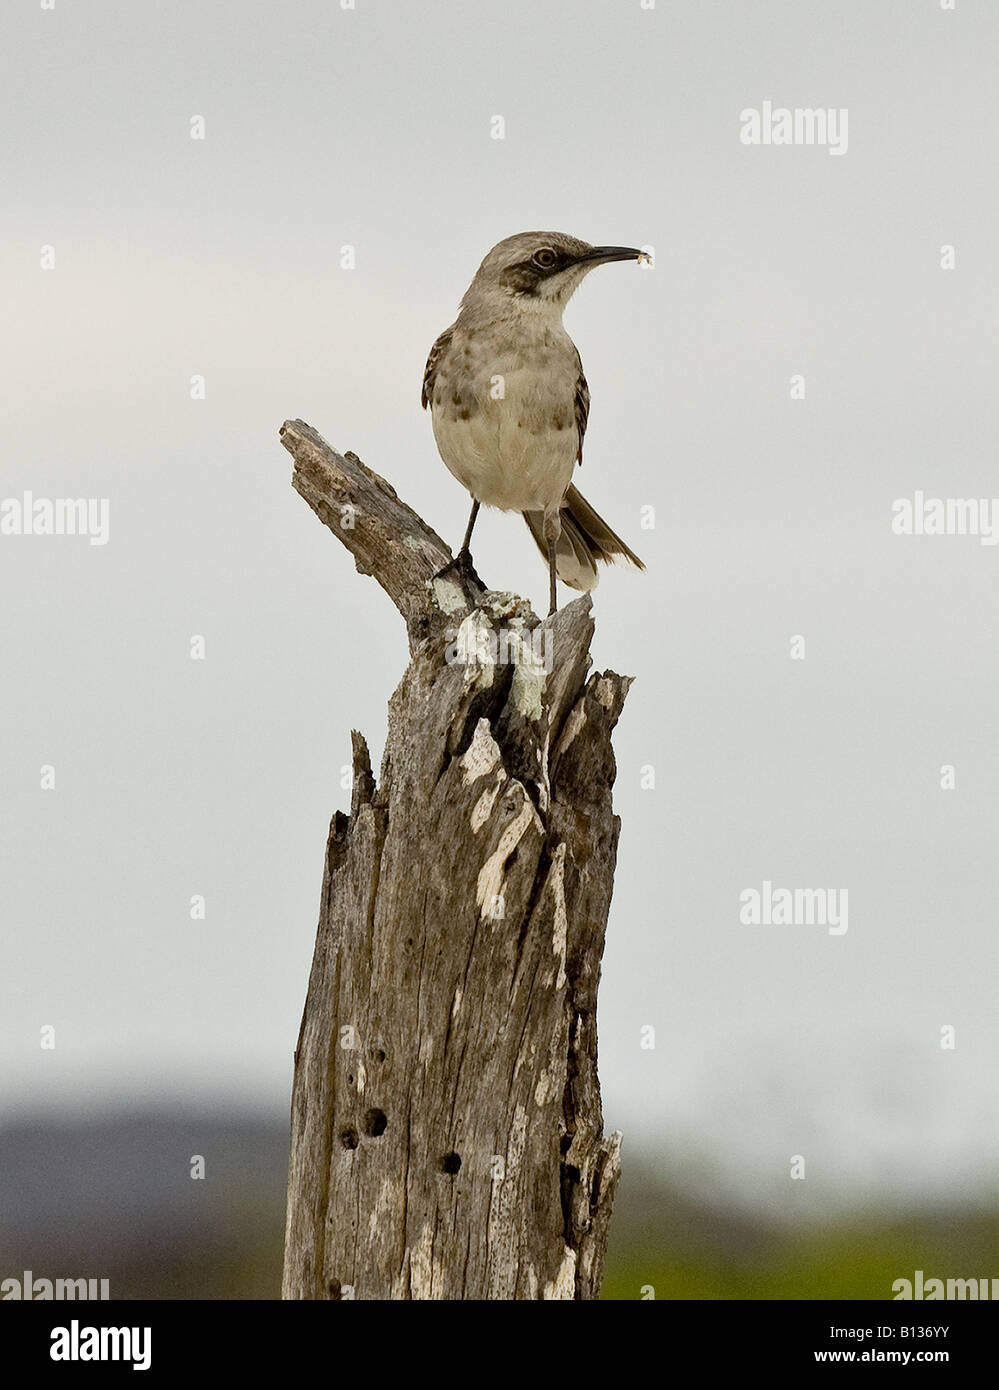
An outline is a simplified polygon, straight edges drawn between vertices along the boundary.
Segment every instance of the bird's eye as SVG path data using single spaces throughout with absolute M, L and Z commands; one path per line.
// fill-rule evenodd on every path
M 549 247 L 545 247 L 540 249 L 534 254 L 533 259 L 536 265 L 544 269 L 550 269 L 556 264 L 557 258 L 555 251 Z

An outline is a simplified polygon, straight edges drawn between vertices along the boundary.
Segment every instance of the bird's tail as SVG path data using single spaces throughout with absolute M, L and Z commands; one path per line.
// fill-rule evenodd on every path
M 597 562 L 610 563 L 621 557 L 644 571 L 644 564 L 622 539 L 618 537 L 574 487 L 570 486 L 566 493 L 560 510 L 561 532 L 556 549 L 556 569 L 558 578 L 567 585 L 582 592 L 592 590 L 598 582 Z M 544 512 L 525 510 L 522 514 L 547 564 L 547 551 L 543 532 Z

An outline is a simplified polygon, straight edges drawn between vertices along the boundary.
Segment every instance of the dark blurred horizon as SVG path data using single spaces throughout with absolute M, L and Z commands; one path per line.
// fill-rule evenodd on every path
M 72 1120 L 22 1116 L 0 1129 L 0 1278 L 21 1278 L 25 1270 L 44 1278 L 109 1278 L 111 1299 L 277 1299 L 280 1295 L 288 1134 L 287 1118 L 219 1108 L 133 1108 Z M 649 1153 L 629 1155 L 626 1142 L 623 1175 L 615 1204 L 603 1293 L 604 1299 L 639 1299 L 650 1286 L 658 1299 L 892 1298 L 891 1283 L 920 1269 L 939 1277 L 994 1277 L 999 1271 L 999 1206 L 956 1205 L 847 1213 L 830 1220 L 802 1219 L 797 1225 L 778 1224 L 677 1188 L 657 1175 Z M 191 1157 L 205 1158 L 205 1179 L 190 1178 Z

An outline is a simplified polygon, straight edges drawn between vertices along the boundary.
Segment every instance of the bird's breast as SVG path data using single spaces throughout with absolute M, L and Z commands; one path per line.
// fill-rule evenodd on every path
M 438 373 L 432 403 L 433 427 L 439 450 L 448 469 L 479 502 L 507 510 L 544 510 L 558 506 L 571 480 L 578 447 L 574 402 L 577 371 L 575 360 L 566 353 L 543 348 L 495 346 L 484 353 L 480 344 L 457 343 Z

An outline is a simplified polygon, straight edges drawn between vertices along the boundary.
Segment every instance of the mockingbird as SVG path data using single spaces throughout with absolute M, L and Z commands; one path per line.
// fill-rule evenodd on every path
M 621 557 L 644 570 L 643 563 L 570 484 L 575 465 L 581 461 L 590 397 L 579 354 L 561 322 L 564 307 L 589 270 L 603 263 L 643 259 L 645 253 L 632 248 L 592 245 L 564 233 L 526 232 L 502 240 L 487 254 L 462 300 L 457 320 L 439 336 L 430 351 L 423 382 L 422 406 L 430 404 L 435 440 L 444 463 L 474 500 L 462 546 L 452 565 L 470 564 L 470 539 L 480 504 L 521 512 L 549 567 L 550 614 L 556 610 L 556 576 L 572 588 L 589 592 L 598 582 L 596 563 Z

